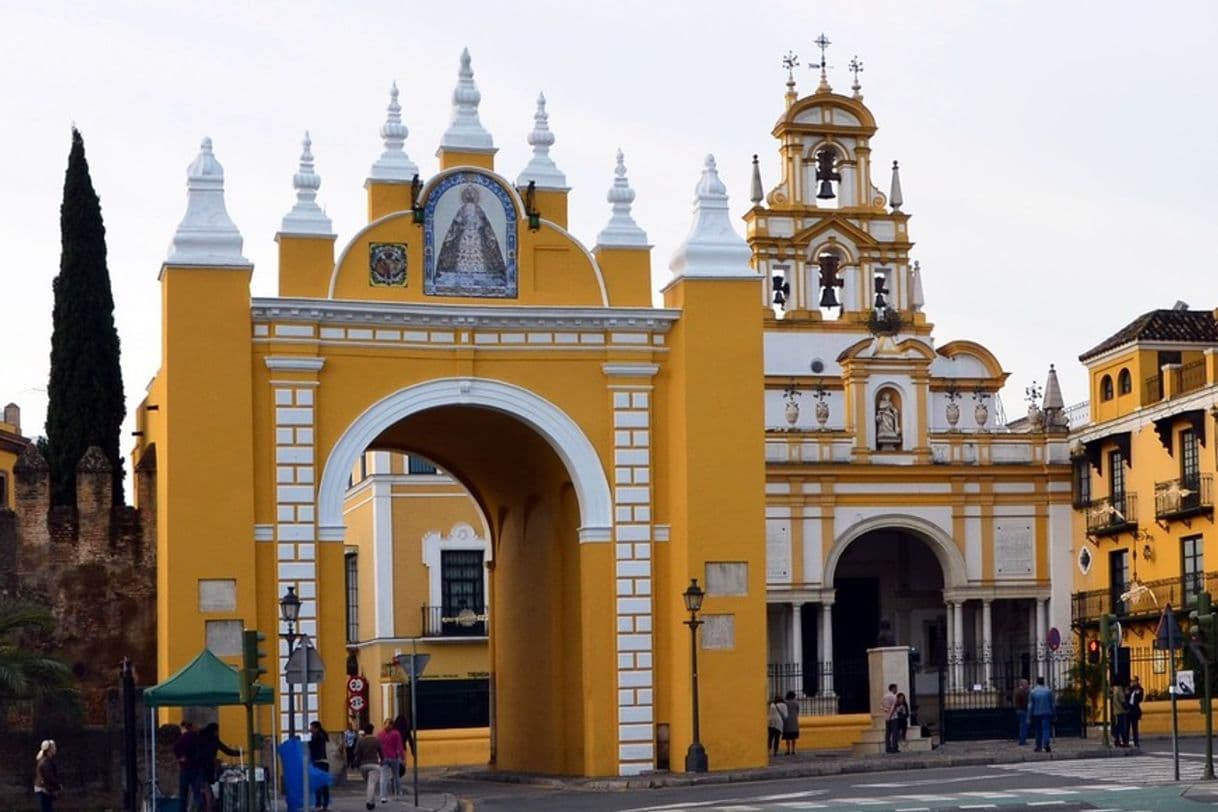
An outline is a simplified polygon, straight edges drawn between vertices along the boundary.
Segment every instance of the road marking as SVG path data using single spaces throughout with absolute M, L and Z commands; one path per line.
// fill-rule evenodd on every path
M 1028 806 L 1033 807 L 1064 805 L 1067 802 L 1060 800 L 1051 800 L 1047 801 L 1031 801 L 1027 803 Z
M 996 809 L 998 805 L 994 804 L 975 804 L 973 805 L 961 805 L 957 808 L 962 809 Z
M 927 779 L 904 782 L 888 782 L 857 784 L 852 786 L 863 788 L 899 788 L 920 786 L 993 780 L 996 776 L 991 775 L 981 775 L 944 779 Z

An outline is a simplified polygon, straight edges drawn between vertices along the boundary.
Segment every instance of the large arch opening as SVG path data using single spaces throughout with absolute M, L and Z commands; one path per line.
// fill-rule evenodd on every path
M 898 526 L 869 530 L 851 542 L 837 561 L 833 577 L 835 600 L 833 619 L 833 651 L 842 675 L 836 680 L 842 712 L 866 712 L 869 708 L 869 684 L 865 651 L 877 645 L 907 645 L 917 649 L 925 665 L 936 664 L 946 642 L 946 613 L 943 595 L 945 575 L 931 544 L 921 534 Z M 900 686 L 916 705 L 917 699 L 937 694 L 937 673 L 915 665 L 911 670 L 912 685 Z
M 598 652 L 614 634 L 611 545 L 581 542 L 608 540 L 608 486 L 590 443 L 562 412 L 529 392 L 493 382 L 465 381 L 463 385 L 443 381 L 403 391 L 363 414 L 340 439 L 327 462 L 319 495 L 319 520 L 333 529 L 336 522 L 323 505 L 333 500 L 326 481 L 348 483 L 343 461 L 352 453 L 356 462 L 364 452 L 386 452 L 431 461 L 466 489 L 484 520 L 489 543 L 485 620 L 487 638 L 492 764 L 501 769 L 541 773 L 602 774 L 614 772 L 615 745 L 604 709 L 615 708 L 612 675 L 591 664 L 589 652 Z M 433 599 L 423 580 L 415 579 L 416 595 L 375 574 L 360 580 L 378 590 L 391 583 L 395 600 L 425 606 Z M 376 634 L 399 643 L 421 631 L 390 624 L 379 624 Z M 375 611 L 384 600 L 376 593 L 360 601 Z

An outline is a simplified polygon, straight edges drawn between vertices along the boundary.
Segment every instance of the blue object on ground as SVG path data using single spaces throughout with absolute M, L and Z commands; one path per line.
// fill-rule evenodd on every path
M 312 807 L 312 794 L 323 787 L 332 786 L 332 778 L 329 773 L 309 765 L 308 769 L 309 789 L 310 797 L 302 800 L 303 781 L 301 771 L 307 746 L 299 739 L 290 739 L 281 743 L 278 748 L 285 800 L 289 812 L 304 812 Z

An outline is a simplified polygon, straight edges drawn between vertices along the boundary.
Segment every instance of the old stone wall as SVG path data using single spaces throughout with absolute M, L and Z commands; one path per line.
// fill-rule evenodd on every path
M 28 445 L 15 467 L 15 511 L 7 517 L 0 511 L 0 588 L 6 596 L 34 600 L 49 606 L 57 619 L 57 629 L 46 651 L 69 664 L 80 681 L 86 724 L 106 724 L 106 697 L 116 688 L 121 658 L 131 658 L 140 684 L 154 684 L 156 675 L 156 570 L 155 513 L 112 504 L 111 464 L 96 446 L 86 452 L 77 468 L 77 507 L 51 507 L 49 467 L 35 445 Z M 154 494 L 155 462 L 137 470 L 137 488 L 141 496 Z

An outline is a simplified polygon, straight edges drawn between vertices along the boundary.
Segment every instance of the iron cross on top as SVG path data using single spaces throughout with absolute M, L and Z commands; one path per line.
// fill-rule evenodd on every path
M 811 66 L 810 67 L 823 69 L 827 67 L 826 50 L 832 43 L 822 32 L 814 42 L 821 52 L 820 64 Z

